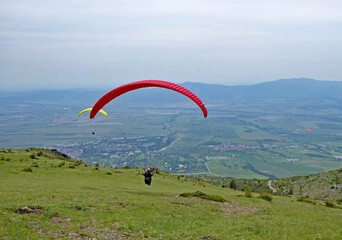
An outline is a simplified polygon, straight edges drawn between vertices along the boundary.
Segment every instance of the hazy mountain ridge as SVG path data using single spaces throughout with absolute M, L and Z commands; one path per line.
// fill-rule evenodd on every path
M 342 82 L 336 81 L 325 81 L 303 78 L 295 78 L 291 79 L 283 79 L 251 85 L 243 85 L 229 86 L 217 84 L 211 84 L 191 82 L 185 82 L 180 84 L 194 93 L 206 102 L 211 101 L 218 101 L 236 99 L 288 99 L 299 100 L 310 99 L 329 98 L 342 99 Z M 0 92 L 0 96 L 1 101 L 6 102 L 35 101 L 56 100 L 71 100 L 93 102 L 112 89 L 102 90 L 82 89 L 68 89 L 64 90 L 39 90 L 24 92 Z M 159 102 L 169 102 L 171 97 L 173 102 L 180 102 L 188 100 L 183 96 L 167 90 L 159 89 L 144 89 L 144 91 L 138 90 L 121 96 L 118 100 L 124 102 L 139 101 L 143 99 L 145 103 L 154 102 L 157 98 Z
M 187 87 L 200 95 L 204 95 L 207 99 L 234 99 L 241 98 L 252 99 L 256 98 L 275 99 L 298 99 L 335 98 L 342 99 L 341 90 L 342 92 L 342 82 L 334 81 L 325 81 L 303 78 L 296 78 L 292 79 L 283 79 L 247 86 L 240 85 L 236 86 L 228 86 L 211 84 L 191 83 L 184 83 L 183 86 Z

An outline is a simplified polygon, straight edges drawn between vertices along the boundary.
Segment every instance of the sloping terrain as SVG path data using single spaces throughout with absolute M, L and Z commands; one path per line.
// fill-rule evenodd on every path
M 310 198 L 325 199 L 323 198 L 338 199 L 342 199 L 342 168 L 337 170 L 331 171 L 324 173 L 310 175 L 308 176 L 304 176 L 288 178 L 272 180 L 272 185 L 279 192 L 283 195 L 306 196 Z
M 142 169 L 118 169 L 97 167 L 73 160 L 50 150 L 36 149 L 4 150 L 0 151 L 0 239 L 169 239 L 335 239 L 342 237 L 342 210 L 338 204 L 334 207 L 326 207 L 322 201 L 316 201 L 315 205 L 305 202 L 298 202 L 291 197 L 271 196 L 267 201 L 254 194 L 248 197 L 242 192 L 212 185 L 206 182 L 193 180 L 158 171 L 153 178 L 152 185 L 148 186 L 143 183 Z M 218 202 L 212 200 L 224 198 L 227 202 Z M 202 199 L 197 196 L 215 196 L 207 199 Z

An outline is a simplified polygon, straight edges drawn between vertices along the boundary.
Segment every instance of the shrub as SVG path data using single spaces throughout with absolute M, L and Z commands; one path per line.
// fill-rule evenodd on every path
M 298 198 L 297 196 L 297 201 L 300 202 L 304 202 L 308 199 L 307 198 L 306 196 L 299 196 Z
M 341 199 L 337 199 L 336 201 L 338 204 L 342 204 L 342 197 Z
M 288 193 L 289 195 L 293 195 L 293 188 L 290 188 L 289 192 Z
M 22 170 L 25 172 L 33 172 L 32 168 L 31 167 L 27 167 Z
M 335 203 L 331 201 L 327 200 L 326 202 L 325 200 L 325 205 L 328 207 L 334 208 L 335 207 Z
M 259 198 L 263 199 L 267 201 L 272 201 L 272 196 L 268 194 L 264 193 L 261 193 L 259 196 Z
M 76 160 L 75 162 L 74 160 L 74 165 L 77 166 L 79 166 L 83 164 L 83 161 L 81 160 Z
M 38 162 L 33 162 L 31 166 L 32 167 L 34 167 L 38 168 L 40 166 L 36 163 Z
M 37 154 L 38 157 L 42 156 L 43 154 L 42 150 L 41 152 L 40 150 Z
M 157 168 L 153 167 L 149 168 L 152 170 L 150 171 L 156 174 L 160 174 L 162 172 Z M 181 175 L 181 177 L 184 177 L 184 175 Z
M 110 172 L 106 172 L 106 175 L 112 175 L 112 173 Z
M 95 170 L 99 170 L 99 168 L 97 167 L 95 167 Z
M 131 168 L 127 165 L 123 167 L 121 168 L 123 169 L 129 169 Z
M 73 164 L 71 164 L 70 163 L 69 168 L 74 169 L 77 167 Z
M 230 183 L 230 188 L 236 190 L 237 186 L 235 180 L 233 179 Z
M 32 155 L 31 153 L 29 157 L 32 159 L 36 159 L 36 157 L 35 153 L 32 153 Z
M 310 203 L 316 205 L 316 201 L 312 200 L 313 199 L 308 199 L 308 196 L 301 196 L 297 198 L 297 201 L 301 202 L 305 202 Z
M 183 193 L 179 195 L 182 197 L 197 197 L 208 200 L 219 202 L 224 202 L 228 201 L 224 198 L 220 196 L 216 195 L 210 195 L 200 191 L 195 191 L 197 192 L 187 193 Z
M 59 167 L 63 167 L 65 165 L 65 161 L 61 162 L 58 166 Z
M 245 189 L 245 196 L 249 198 L 253 197 L 252 196 L 252 191 L 249 189 Z

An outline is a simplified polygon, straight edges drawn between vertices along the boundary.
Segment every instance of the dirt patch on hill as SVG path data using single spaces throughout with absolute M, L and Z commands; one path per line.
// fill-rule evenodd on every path
M 252 214 L 258 211 L 259 211 L 259 209 L 254 207 L 245 206 L 241 206 L 238 202 L 226 202 L 218 205 L 223 211 L 224 212 L 224 216 L 227 217 L 234 215 L 247 215 Z
M 216 206 L 223 210 L 224 216 L 227 217 L 235 215 L 249 215 L 259 211 L 259 209 L 257 208 L 244 205 L 241 205 L 241 203 L 237 201 L 226 202 L 222 203 L 210 201 L 209 200 L 201 199 L 201 200 Z M 183 198 L 176 196 L 174 197 L 167 197 L 164 199 L 173 200 L 171 203 L 177 205 L 194 208 L 198 205 L 198 203 L 194 203 L 191 199 Z
M 71 220 L 71 218 L 56 217 L 52 217 L 51 220 L 52 223 L 55 224 L 60 225 L 64 225 L 65 223 L 69 223 Z
M 42 209 L 38 208 L 37 208 L 25 206 L 23 207 L 21 207 L 14 211 L 17 213 L 22 214 L 31 214 L 44 215 L 44 211 Z
M 84 240 L 102 239 L 106 240 L 110 240 L 114 239 L 118 240 L 131 239 L 137 239 L 130 235 L 134 235 L 134 231 L 126 234 L 121 232 L 115 228 L 95 229 L 95 227 L 87 225 L 85 226 L 80 226 L 80 232 L 73 231 L 61 230 L 57 229 L 53 230 L 42 229 L 37 221 L 28 222 L 29 227 L 42 237 L 48 237 L 48 235 L 52 235 L 55 239 L 59 238 L 61 239 Z M 68 221 L 68 218 L 63 218 L 55 217 L 50 220 L 56 224 L 62 224 Z

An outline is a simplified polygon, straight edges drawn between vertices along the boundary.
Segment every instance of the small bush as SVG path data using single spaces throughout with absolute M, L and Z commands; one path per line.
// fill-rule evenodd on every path
M 236 190 L 237 187 L 236 182 L 234 179 L 230 182 L 230 188 Z
M 316 205 L 316 201 L 313 200 L 308 198 L 308 196 L 301 196 L 297 198 L 298 203 L 299 202 L 303 202 L 310 203 Z
M 58 166 L 59 167 L 63 167 L 65 165 L 65 161 L 61 162 Z
M 220 196 L 216 195 L 210 195 L 200 191 L 195 191 L 197 192 L 189 193 L 183 193 L 179 195 L 182 197 L 197 197 L 208 200 L 219 202 L 224 202 L 228 201 L 224 198 Z
M 303 196 L 299 196 L 301 197 L 297 197 L 297 201 L 300 202 L 305 202 L 307 199 L 307 197 Z
M 288 193 L 289 195 L 293 195 L 293 188 L 291 188 Z
M 326 202 L 325 200 L 325 205 L 328 207 L 334 208 L 335 207 L 335 203 L 331 201 L 327 200 Z
M 252 191 L 249 189 L 245 189 L 245 197 L 250 198 L 252 197 Z
M 36 163 L 38 162 L 33 162 L 31 166 L 32 167 L 34 167 L 38 168 L 40 166 Z
M 31 167 L 27 167 L 22 170 L 25 172 L 33 172 L 32 168 Z
M 110 172 L 106 172 L 106 175 L 112 175 L 112 173 Z
M 97 167 L 95 167 L 95 170 L 99 170 L 99 168 Z
M 77 167 L 73 164 L 71 164 L 70 163 L 69 168 L 74 169 Z
M 42 156 L 43 154 L 42 150 L 41 152 L 40 150 L 37 154 L 38 157 Z
M 338 204 L 342 204 L 342 197 L 341 199 L 337 199 L 336 201 Z
M 32 159 L 36 159 L 36 157 L 35 153 L 32 153 L 32 155 L 31 153 L 29 157 Z
M 94 166 L 99 167 L 100 167 L 98 163 Z
M 81 160 L 76 160 L 75 162 L 74 160 L 74 165 L 77 166 L 79 166 L 83 164 L 83 161 Z
M 10 161 L 12 159 L 10 158 L 6 158 L 6 161 Z
M 123 167 L 121 168 L 123 169 L 129 169 L 131 168 L 127 165 Z
M 157 168 L 153 167 L 150 168 L 152 173 L 159 174 L 162 172 Z M 184 175 L 181 175 L 181 177 L 184 177 Z
M 270 201 L 271 203 L 272 199 L 272 196 L 268 194 L 262 193 L 259 195 L 259 198 L 266 200 L 266 201 Z

